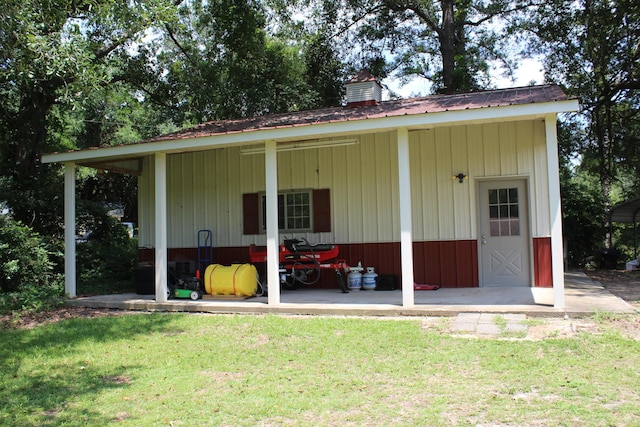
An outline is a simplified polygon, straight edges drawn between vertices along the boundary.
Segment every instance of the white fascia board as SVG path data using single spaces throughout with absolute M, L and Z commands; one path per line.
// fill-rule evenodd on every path
M 159 151 L 167 154 L 262 143 L 266 140 L 280 141 L 326 137 L 348 134 L 369 133 L 396 129 L 402 127 L 417 129 L 438 126 L 526 119 L 534 117 L 544 118 L 547 114 L 579 111 L 579 104 L 577 99 L 544 103 L 535 103 L 511 106 L 501 106 L 408 115 L 331 122 L 312 125 L 293 125 L 289 127 L 220 134 L 204 137 L 144 143 L 60 153 L 43 154 L 42 163 L 67 162 L 75 162 L 93 160 L 114 159 L 148 155 Z

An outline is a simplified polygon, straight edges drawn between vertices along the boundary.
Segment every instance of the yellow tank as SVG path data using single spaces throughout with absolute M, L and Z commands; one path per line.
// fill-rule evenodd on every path
M 226 266 L 218 264 L 212 264 L 206 268 L 204 277 L 205 293 L 212 295 L 252 296 L 256 294 L 259 277 L 255 266 L 251 264 L 233 264 L 230 266 Z

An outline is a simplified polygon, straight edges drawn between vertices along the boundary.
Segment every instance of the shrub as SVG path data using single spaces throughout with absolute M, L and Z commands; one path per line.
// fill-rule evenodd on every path
M 133 289 L 133 277 L 137 261 L 137 240 L 129 237 L 128 232 L 124 225 L 116 219 L 108 215 L 105 208 L 96 204 L 83 203 L 81 212 L 78 219 L 81 226 L 90 231 L 88 238 L 77 245 L 77 266 L 78 294 L 91 294 L 119 292 Z
M 5 215 L 0 215 L 0 312 L 8 312 L 17 310 L 28 311 L 36 311 L 60 305 L 63 301 L 64 288 L 62 276 L 54 273 L 54 264 L 51 260 L 52 255 L 47 245 L 38 234 L 31 229 Z

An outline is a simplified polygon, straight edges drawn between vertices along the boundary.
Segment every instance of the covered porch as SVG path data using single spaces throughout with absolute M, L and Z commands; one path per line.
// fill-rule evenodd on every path
M 330 215 L 324 227 L 303 226 L 307 238 L 331 243 L 364 245 L 397 244 L 399 248 L 398 264 L 393 267 L 402 289 L 370 302 L 347 302 L 347 306 L 384 305 L 389 312 L 410 312 L 422 304 L 435 305 L 429 291 L 413 291 L 414 283 L 429 283 L 413 275 L 426 261 L 413 259 L 415 242 L 434 242 L 441 247 L 471 246 L 473 250 L 459 258 L 452 257 L 441 267 L 448 272 L 469 271 L 473 277 L 454 284 L 445 293 L 476 293 L 469 297 L 468 305 L 479 305 L 478 293 L 506 294 L 504 288 L 492 290 L 493 281 L 477 279 L 478 271 L 500 271 L 480 265 L 480 250 L 495 234 L 479 229 L 480 184 L 500 182 L 504 187 L 516 179 L 514 199 L 501 206 L 515 216 L 504 219 L 502 225 L 514 224 L 513 233 L 523 238 L 516 251 L 493 248 L 482 253 L 501 255 L 486 260 L 516 261 L 521 282 L 522 304 L 547 305 L 560 313 L 565 305 L 556 122 L 558 113 L 578 110 L 577 100 L 568 99 L 558 87 L 540 86 L 442 97 L 438 96 L 374 104 L 362 107 L 341 107 L 211 123 L 130 145 L 44 155 L 43 162 L 62 162 L 65 172 L 65 282 L 67 295 L 76 297 L 75 234 L 75 179 L 77 166 L 125 169 L 137 173 L 144 184 L 144 247 L 153 248 L 155 279 L 155 307 L 172 307 L 173 301 L 167 301 L 169 249 L 186 248 L 185 238 L 215 220 L 222 235 L 220 245 L 225 251 L 257 244 L 266 247 L 266 303 L 256 299 L 238 302 L 243 308 L 253 304 L 267 312 L 286 310 L 299 303 L 280 290 L 278 247 L 280 240 L 279 191 L 331 189 L 329 203 L 320 203 Z M 255 203 L 258 208 L 250 210 L 244 196 L 263 195 L 263 204 Z M 322 303 L 338 310 L 348 296 L 338 294 L 336 300 Z M 259 227 L 249 228 L 241 219 L 252 216 L 264 222 Z M 521 232 L 517 193 L 523 195 Z M 550 294 L 536 303 L 534 293 Z M 306 304 L 319 304 L 319 295 Z M 188 307 L 219 301 L 196 302 Z M 305 295 L 303 289 L 291 297 Z M 444 288 L 432 294 L 444 295 Z M 481 286 L 489 289 L 466 289 Z
M 267 296 L 243 299 L 218 297 L 196 301 L 172 299 L 164 302 L 156 302 L 153 295 L 146 296 L 133 294 L 108 295 L 78 298 L 70 301 L 73 306 L 144 311 L 189 312 L 239 314 L 243 313 L 262 314 L 268 313 L 306 315 L 378 316 L 454 316 L 462 312 L 501 313 L 518 313 L 533 317 L 551 317 L 556 316 L 583 317 L 597 312 L 620 313 L 635 313 L 634 307 L 615 296 L 580 272 L 566 272 L 565 277 L 565 308 L 554 308 L 553 288 L 520 287 L 444 288 L 433 291 L 415 291 L 413 307 L 402 307 L 402 291 L 353 291 L 345 294 L 336 289 L 324 289 L 302 288 L 290 291 L 281 291 L 279 305 L 269 305 Z

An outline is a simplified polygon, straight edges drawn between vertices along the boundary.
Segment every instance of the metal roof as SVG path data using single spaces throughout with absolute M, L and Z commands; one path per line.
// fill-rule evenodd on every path
M 148 142 L 173 140 L 202 137 L 223 134 L 271 129 L 283 127 L 291 127 L 398 116 L 475 109 L 567 100 L 567 95 L 556 85 L 546 85 L 449 95 L 438 95 L 384 102 L 378 105 L 354 108 L 344 107 L 337 107 L 260 116 L 251 118 L 208 122 L 191 128 L 149 139 Z
M 174 153 L 207 149 L 224 146 L 257 144 L 269 139 L 287 141 L 390 130 L 400 127 L 415 129 L 474 122 L 521 119 L 578 110 L 578 100 L 569 98 L 558 85 L 542 85 L 449 95 L 438 95 L 382 102 L 377 105 L 354 107 L 347 106 L 265 115 L 255 117 L 207 122 L 190 128 L 148 139 L 134 144 L 115 146 L 95 147 L 60 153 L 43 154 L 43 162 L 84 161 L 98 159 L 134 158 L 156 152 Z

